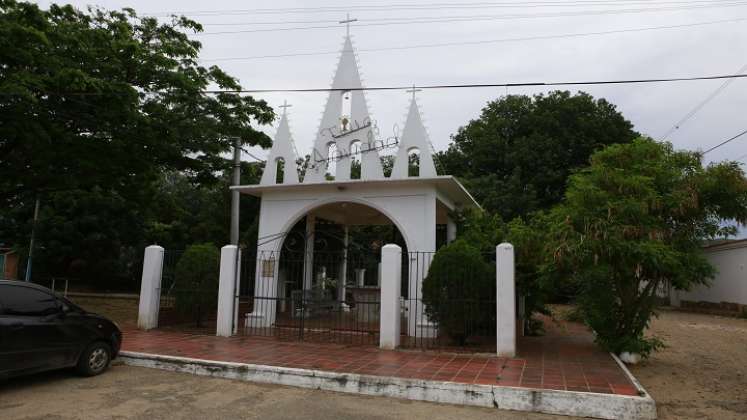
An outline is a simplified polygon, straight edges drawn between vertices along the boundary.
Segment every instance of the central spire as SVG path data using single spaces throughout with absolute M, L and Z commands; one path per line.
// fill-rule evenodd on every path
M 360 179 L 380 179 L 384 177 L 379 155 L 375 148 L 374 128 L 367 107 L 355 52 L 348 32 L 345 37 L 341 54 L 333 80 L 331 88 L 316 137 L 309 167 L 306 173 L 305 182 L 322 182 L 333 164 L 335 168 L 335 180 L 347 180 L 351 178 L 351 165 L 353 155 L 360 149 L 361 169 Z M 349 25 L 357 19 L 347 19 L 339 22 Z

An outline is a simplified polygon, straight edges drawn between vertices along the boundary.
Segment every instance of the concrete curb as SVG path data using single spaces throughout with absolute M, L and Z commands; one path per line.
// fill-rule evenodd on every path
M 481 385 L 356 374 L 218 361 L 123 351 L 119 356 L 126 365 L 152 368 L 246 381 L 374 396 L 382 396 L 421 401 L 497 408 L 501 409 L 608 419 L 656 419 L 656 408 L 653 399 L 643 390 L 643 396 L 629 396 L 555 390 Z M 641 386 L 635 381 L 636 387 Z

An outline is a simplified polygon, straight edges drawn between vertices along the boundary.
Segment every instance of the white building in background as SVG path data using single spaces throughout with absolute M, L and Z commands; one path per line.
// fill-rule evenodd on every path
M 746 268 L 747 262 L 747 239 L 742 239 L 715 244 L 704 248 L 705 255 L 710 263 L 715 267 L 717 274 L 707 285 L 699 285 L 688 291 L 681 291 L 671 290 L 670 295 L 671 305 L 684 307 L 693 306 L 703 306 L 730 312 L 743 312 L 747 306 L 747 272 Z

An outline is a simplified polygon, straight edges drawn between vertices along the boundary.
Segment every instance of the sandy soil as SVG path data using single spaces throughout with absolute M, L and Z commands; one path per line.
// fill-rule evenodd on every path
M 649 360 L 630 369 L 655 400 L 660 419 L 747 419 L 747 320 L 681 312 L 670 310 L 663 310 L 658 318 L 653 321 L 650 332 L 662 338 L 668 347 L 654 354 Z
M 121 325 L 136 325 L 138 313 L 138 301 L 133 299 L 113 298 L 69 297 L 71 301 L 85 309 L 108 317 Z

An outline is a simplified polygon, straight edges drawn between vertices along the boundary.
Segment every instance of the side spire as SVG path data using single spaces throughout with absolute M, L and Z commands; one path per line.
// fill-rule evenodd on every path
M 380 179 L 384 177 L 379 155 L 375 148 L 374 132 L 365 97 L 355 54 L 350 36 L 346 35 L 338 64 L 314 144 L 311 159 L 311 164 L 306 173 L 304 182 L 323 182 L 333 160 L 336 168 L 335 180 L 350 180 L 353 143 L 360 142 L 360 150 L 364 151 L 361 155 L 361 179 Z M 332 144 L 337 152 L 337 156 L 328 156 Z M 348 19 L 340 23 L 348 23 L 355 20 Z
M 296 166 L 297 155 L 290 130 L 287 117 L 287 108 L 292 106 L 285 102 L 281 107 L 283 111 L 274 139 L 272 147 L 266 162 L 261 180 L 259 185 L 268 185 L 277 184 L 277 174 L 278 166 L 282 161 L 283 169 L 282 184 L 299 184 L 299 178 Z
M 413 86 L 413 90 L 407 90 L 412 93 L 412 98 L 410 104 L 409 109 L 391 176 L 392 179 L 400 179 L 409 177 L 409 155 L 414 150 L 419 151 L 419 177 L 433 177 L 437 176 L 431 149 L 426 130 L 424 126 L 416 100 L 415 93 L 421 91 Z

